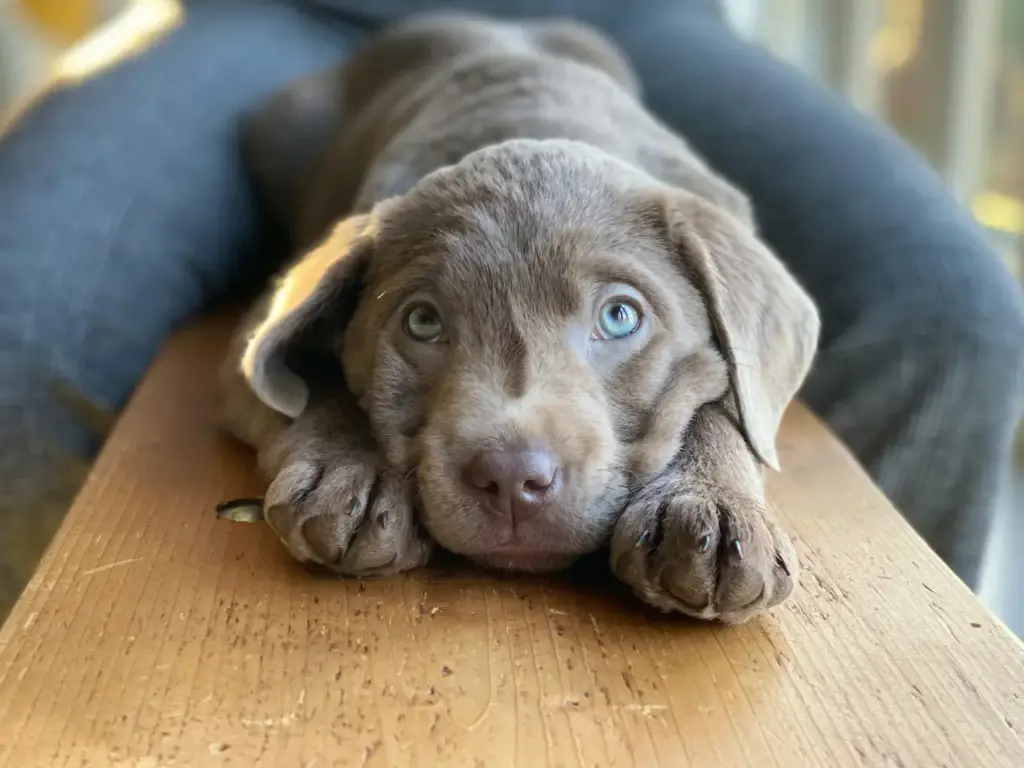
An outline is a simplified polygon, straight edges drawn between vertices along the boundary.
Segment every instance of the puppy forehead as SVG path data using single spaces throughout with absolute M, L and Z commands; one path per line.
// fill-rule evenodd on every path
M 481 216 L 472 228 L 439 231 L 437 241 L 436 285 L 449 305 L 462 311 L 487 309 L 498 311 L 529 307 L 532 311 L 554 316 L 571 315 L 579 310 L 582 294 L 579 266 L 588 251 L 597 246 L 587 232 L 572 229 L 530 226 L 528 222 L 498 221 L 493 217 Z
M 509 199 L 479 203 L 426 216 L 414 214 L 398 224 L 388 258 L 378 274 L 404 274 L 415 284 L 437 294 L 450 308 L 462 314 L 474 315 L 482 311 L 490 315 L 524 309 L 562 318 L 578 312 L 591 285 L 616 275 L 627 277 L 634 266 L 632 256 L 642 235 L 632 223 L 600 210 L 578 210 L 570 217 L 530 204 L 524 204 L 512 194 Z

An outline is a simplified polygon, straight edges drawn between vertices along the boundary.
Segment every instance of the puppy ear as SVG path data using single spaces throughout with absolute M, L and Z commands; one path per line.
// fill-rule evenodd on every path
M 720 350 L 725 356 L 745 438 L 764 464 L 779 470 L 775 438 L 785 409 L 796 394 L 809 371 L 818 343 L 821 322 L 813 301 L 775 255 L 758 238 L 752 228 L 720 208 L 686 192 L 673 192 L 661 198 L 667 231 L 680 267 L 703 295 Z
M 289 353 L 317 321 L 340 311 L 351 314 L 358 297 L 358 288 L 374 247 L 377 225 L 374 214 L 353 216 L 338 223 L 325 238 L 283 274 L 257 317 L 241 358 L 241 370 L 249 385 L 262 402 L 279 413 L 295 419 L 305 409 L 309 396 L 308 383 L 289 367 Z

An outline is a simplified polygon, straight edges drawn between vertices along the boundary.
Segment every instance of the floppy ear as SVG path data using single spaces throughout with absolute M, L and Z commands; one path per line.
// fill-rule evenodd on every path
M 311 249 L 281 277 L 266 303 L 264 311 L 256 316 L 256 322 L 248 338 L 241 360 L 241 370 L 249 385 L 262 402 L 272 409 L 294 419 L 305 409 L 309 396 L 309 387 L 306 381 L 289 366 L 289 353 L 320 319 L 351 314 L 358 297 L 358 287 L 373 250 L 377 226 L 374 214 L 353 216 L 338 223 L 320 244 Z
M 763 463 L 778 471 L 776 436 L 784 410 L 797 393 L 808 372 L 818 344 L 820 319 L 813 301 L 774 254 L 758 238 L 752 228 L 725 211 L 697 197 L 680 191 L 670 193 L 662 198 L 666 227 L 681 269 L 703 294 L 717 341 L 727 363 L 745 438 Z

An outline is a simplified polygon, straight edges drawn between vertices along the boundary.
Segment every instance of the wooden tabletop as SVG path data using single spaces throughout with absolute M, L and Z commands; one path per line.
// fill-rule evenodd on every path
M 0 766 L 349 766 L 814 766 L 1024 766 L 1024 652 L 908 528 L 834 439 L 803 408 L 790 409 L 781 442 L 785 473 L 772 479 L 771 495 L 794 534 L 805 570 L 798 596 L 766 617 L 733 629 L 652 614 L 618 592 L 577 579 L 498 578 L 454 564 L 387 580 L 362 582 L 317 578 L 293 566 L 268 528 L 214 520 L 213 506 L 222 499 L 261 492 L 247 453 L 218 434 L 212 415 L 212 372 L 226 336 L 223 323 L 186 333 L 170 345 L 139 390 L 33 581 L 0 633 Z

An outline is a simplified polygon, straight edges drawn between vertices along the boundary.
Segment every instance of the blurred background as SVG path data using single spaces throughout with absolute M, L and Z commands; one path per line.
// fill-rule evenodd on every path
M 1024 274 L 1024 65 L 1024 0 L 725 0 L 735 25 L 748 37 L 758 39 L 777 54 L 847 98 L 860 109 L 888 122 L 929 160 L 990 233 L 1003 258 L 1019 278 Z
M 1024 0 L 723 0 L 739 33 L 758 41 L 865 112 L 885 121 L 922 153 L 988 232 L 996 251 L 1019 280 L 1024 280 Z M 86 77 L 145 45 L 180 21 L 182 13 L 177 0 L 0 0 L 0 129 L 49 83 Z M 1024 549 L 1024 461 L 1020 459 L 1015 476 L 1008 479 L 983 583 L 982 597 L 1020 636 L 1024 637 Z
M 988 232 L 996 251 L 1019 280 L 1024 281 L 1024 0 L 724 0 L 735 26 L 746 36 L 756 40 L 854 104 L 859 109 L 888 123 L 927 159 Z M 1006 479 L 1003 500 L 990 545 L 981 596 L 1020 637 L 1024 635 L 1024 501 L 1024 432 L 1020 433 L 1015 475 Z
M 859 108 L 888 122 L 925 155 L 988 230 L 1003 257 L 1017 276 L 1024 275 L 1024 35 L 1024 0 L 723 0 L 736 28 L 844 96 Z M 8 113 L 33 95 L 57 69 L 61 77 L 80 76 L 105 65 L 124 48 L 136 47 L 176 21 L 178 0 L 0 0 L 0 112 Z M 89 34 L 102 29 L 98 38 Z

